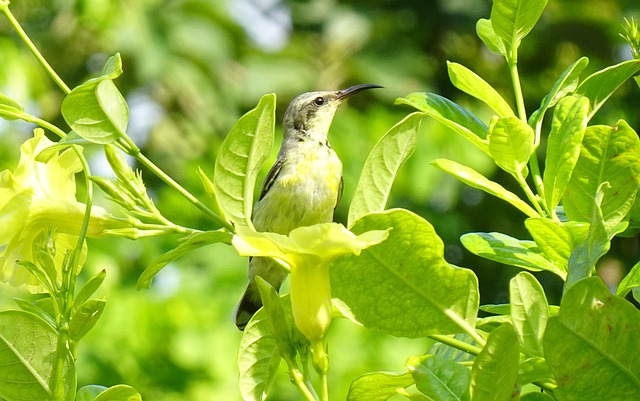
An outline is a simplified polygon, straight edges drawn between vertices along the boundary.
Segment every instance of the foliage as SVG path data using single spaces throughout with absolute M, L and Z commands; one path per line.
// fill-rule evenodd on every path
M 15 300 L 20 310 L 0 311 L 0 397 L 9 400 L 139 400 L 143 397 L 129 385 L 78 387 L 76 367 L 79 341 L 96 325 L 105 307 L 105 298 L 95 296 L 108 274 L 101 270 L 80 286 L 77 279 L 85 263 L 87 237 L 122 237 L 131 239 L 176 235 L 183 242 L 155 260 L 139 277 L 138 287 L 149 287 L 155 276 L 171 262 L 207 245 L 230 244 L 240 255 L 272 257 L 291 271 L 291 295 L 281 296 L 263 280 L 259 283 L 264 306 L 249 323 L 239 344 L 240 393 L 245 400 L 261 400 L 272 394 L 282 359 L 294 385 L 305 400 L 329 400 L 329 330 L 334 316 L 392 336 L 430 339 L 435 343 L 425 355 L 408 357 L 405 372 L 371 372 L 352 381 L 347 400 L 386 400 L 395 395 L 418 400 L 627 400 L 640 395 L 639 340 L 631 334 L 640 330 L 640 312 L 623 296 L 639 294 L 638 264 L 621 282 L 615 296 L 594 274 L 596 262 L 609 250 L 613 238 L 636 228 L 629 224 L 640 220 L 637 193 L 640 182 L 640 141 L 632 126 L 620 118 L 613 126 L 589 123 L 614 92 L 640 70 L 640 59 L 622 62 L 582 77 L 589 60 L 582 56 L 563 71 L 534 112 L 528 117 L 519 74 L 519 48 L 546 8 L 545 0 L 494 0 L 490 18 L 478 21 L 477 34 L 489 49 L 506 60 L 516 101 L 515 110 L 490 83 L 459 63 L 447 63 L 451 84 L 487 105 L 493 114 L 486 120 L 446 97 L 431 93 L 411 93 L 395 102 L 418 109 L 389 129 L 367 158 L 348 213 L 348 228 L 334 223 L 299 228 L 287 236 L 253 231 L 250 221 L 255 182 L 274 140 L 276 95 L 267 95 L 235 124 L 220 147 L 211 181 L 202 169 L 197 170 L 208 199 L 200 200 L 147 158 L 127 133 L 130 117 L 128 103 L 113 81 L 123 73 L 120 54 L 110 57 L 99 75 L 70 90 L 39 53 L 13 16 L 6 0 L 0 0 L 0 10 L 65 95 L 59 109 L 71 131 L 28 113 L 19 102 L 0 94 L 0 117 L 40 125 L 23 146 L 19 166 L 0 175 L 0 219 L 9 229 L 2 236 L 2 278 L 20 285 L 27 280 L 42 297 Z M 509 304 L 480 306 L 479 280 L 473 271 L 447 262 L 444 245 L 431 222 L 406 209 L 385 209 L 396 176 L 416 147 L 419 124 L 428 116 L 461 135 L 511 177 L 523 194 L 523 198 L 469 166 L 443 158 L 432 164 L 470 186 L 510 204 L 525 216 L 522 225 L 533 239 L 525 241 L 500 232 L 474 232 L 463 235 L 462 244 L 474 254 L 498 263 L 535 272 L 550 271 L 565 282 L 560 307 L 552 305 L 535 275 L 522 271 L 509 282 Z M 179 225 L 163 215 L 155 205 L 140 172 L 129 167 L 122 154 L 127 154 L 208 217 L 208 230 Z M 116 178 L 93 176 L 83 150 L 102 147 Z M 116 218 L 93 204 L 94 183 L 126 215 Z M 637 53 L 637 26 L 632 19 L 625 35 Z M 538 151 L 543 139 L 548 144 L 543 171 L 540 167 Z M 75 175 L 82 171 L 85 194 L 76 192 Z M 45 139 L 41 127 L 60 138 L 57 144 Z M 480 309 L 494 315 L 480 318 Z

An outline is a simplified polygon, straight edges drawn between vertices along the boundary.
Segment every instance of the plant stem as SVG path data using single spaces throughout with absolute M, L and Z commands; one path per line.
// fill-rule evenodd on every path
M 9 0 L 0 1 L 0 9 L 21 39 L 27 46 L 39 63 L 56 84 L 60 87 L 65 94 L 69 94 L 71 90 L 69 88 L 57 74 L 45 59 L 22 28 L 9 9 Z
M 288 356 L 282 355 L 284 359 L 288 366 L 289 373 L 291 381 L 293 382 L 305 398 L 308 401 L 318 401 L 317 398 L 307 385 L 304 378 L 304 374 L 300 370 L 295 360 L 293 360 Z
M 444 313 L 454 322 L 467 334 L 483 348 L 486 342 L 475 329 L 475 328 L 470 326 L 466 321 L 462 319 L 454 312 L 449 310 L 445 310 Z
M 473 355 L 478 355 L 482 349 L 480 348 L 462 341 L 452 337 L 443 335 L 432 335 L 427 337 L 451 347 Z
M 517 57 L 516 55 L 517 49 L 513 51 L 513 55 L 507 60 L 508 63 L 514 91 L 518 116 L 523 122 L 527 123 L 526 112 L 523 97 L 519 74 L 517 67 Z
M 139 151 L 135 151 L 128 153 L 135 158 L 153 173 L 167 184 L 175 189 L 184 197 L 214 221 L 232 233 L 236 232 L 235 231 L 234 227 L 228 222 L 214 212 L 195 197 L 158 167 L 143 154 Z

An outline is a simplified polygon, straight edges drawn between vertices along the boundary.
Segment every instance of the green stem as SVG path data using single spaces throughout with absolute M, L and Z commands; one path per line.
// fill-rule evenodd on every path
M 234 227 L 228 222 L 214 212 L 200 201 L 184 188 L 148 159 L 145 155 L 138 151 L 127 152 L 135 158 L 153 173 L 167 184 L 175 189 L 184 197 L 214 221 L 232 233 L 236 232 L 235 231 Z
M 525 105 L 524 103 L 521 85 L 520 81 L 519 74 L 517 67 L 517 57 L 512 55 L 508 60 L 508 63 L 514 91 L 518 116 L 523 122 L 527 122 Z M 513 54 L 515 55 L 517 50 L 513 50 Z
M 540 205 L 536 196 L 530 188 L 521 172 L 517 172 L 516 179 L 518 183 L 522 189 L 525 193 L 527 197 L 536 210 L 541 217 L 546 215 Z
M 449 346 L 470 354 L 476 356 L 480 353 L 481 349 L 480 348 L 457 339 L 453 337 L 442 335 L 432 335 L 428 337 L 434 340 Z
M 448 309 L 443 312 L 451 319 L 451 320 L 483 348 L 486 342 L 482 337 L 475 329 L 475 328 L 470 326 L 467 322 L 454 312 Z
M 60 87 L 65 94 L 69 94 L 71 90 L 68 87 L 48 63 L 27 35 L 9 9 L 9 5 L 10 1 L 6 0 L 0 2 L 0 9 L 21 39 L 27 46 L 39 63 L 56 84 Z
M 290 378 L 291 380 L 305 398 L 308 401 L 318 401 L 314 394 L 307 385 L 304 378 L 304 374 L 300 370 L 295 360 L 294 360 L 287 356 L 283 355 L 283 358 L 288 365 Z

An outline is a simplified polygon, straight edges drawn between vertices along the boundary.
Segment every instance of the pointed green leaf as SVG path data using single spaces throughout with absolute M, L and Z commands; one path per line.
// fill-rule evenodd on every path
M 453 175 L 458 179 L 467 185 L 485 192 L 509 203 L 530 217 L 535 217 L 539 216 L 535 210 L 515 194 L 507 190 L 499 184 L 490 180 L 471 168 L 450 160 L 444 159 L 438 159 L 431 161 L 433 165 Z
M 416 133 L 419 128 L 424 113 L 412 113 L 389 130 L 376 145 L 370 153 L 365 163 L 349 209 L 348 226 L 352 225 L 356 220 L 365 214 L 384 210 L 394 180 L 402 164 L 408 159 L 415 149 L 416 143 Z
M 295 358 L 295 351 L 292 346 L 292 334 L 294 331 L 294 325 L 291 317 L 291 313 L 287 314 L 285 311 L 285 304 L 290 304 L 289 294 L 284 301 L 274 288 L 266 281 L 259 276 L 256 276 L 256 281 L 260 294 L 263 306 L 268 317 L 271 333 L 276 341 L 281 354 L 289 354 L 292 359 Z
M 497 115 L 502 117 L 507 116 L 515 116 L 513 110 L 500 94 L 490 85 L 487 82 L 472 71 L 460 64 L 447 61 L 447 64 L 449 77 L 453 85 L 464 92 L 482 101 L 495 111 Z
M 542 341 L 549 315 L 549 310 L 548 303 L 543 288 L 534 276 L 527 272 L 521 272 L 510 281 L 510 292 L 511 312 L 512 322 L 517 333 L 521 348 L 526 355 L 543 357 Z
M 548 109 L 552 107 L 562 98 L 574 92 L 578 85 L 580 74 L 588 64 L 589 60 L 587 57 L 581 57 L 564 71 L 556 81 L 547 95 L 543 99 L 540 106 L 531 116 L 529 120 L 530 126 L 535 127 L 541 126 L 545 114 Z
M 461 237 L 462 244 L 471 252 L 481 257 L 501 263 L 526 269 L 532 271 L 539 271 L 544 270 L 549 271 L 563 278 L 567 274 L 540 254 L 534 241 L 527 241 L 519 240 L 504 234 L 498 233 L 468 233 Z
M 95 401 L 95 398 L 101 393 L 105 391 L 108 387 L 97 385 L 90 385 L 82 387 L 78 391 L 76 397 L 76 401 Z
M 637 157 L 640 153 L 640 141 L 637 134 L 624 120 L 620 120 L 616 126 L 591 126 L 586 130 L 579 159 L 574 170 L 562 201 L 566 215 L 572 221 L 589 222 L 592 217 L 596 194 L 604 182 L 608 183 L 609 189 L 605 188 L 601 206 L 607 232 L 609 232 L 621 222 L 626 216 L 633 204 L 640 181 L 640 161 Z
M 14 300 L 19 307 L 24 311 L 35 315 L 45 321 L 52 329 L 56 330 L 56 323 L 55 318 L 51 315 L 53 314 L 43 309 L 38 303 L 26 301 L 18 298 L 14 298 Z
M 80 136 L 92 142 L 102 144 L 108 144 L 126 135 L 126 130 L 129 118 L 129 111 L 126 101 L 113 82 L 122 72 L 120 56 L 117 54 L 108 60 L 101 76 L 89 80 L 75 88 L 66 96 L 62 103 L 61 110 L 63 116 L 68 125 Z
M 335 260 L 330 269 L 331 277 L 332 295 L 346 303 L 357 320 L 367 327 L 394 335 L 414 338 L 434 334 L 453 334 L 465 331 L 461 328 L 474 327 L 478 306 L 477 278 L 470 270 L 454 267 L 444 261 L 444 245 L 431 225 L 424 219 L 404 209 L 397 209 L 364 216 L 353 225 L 352 230 L 356 234 L 372 230 L 384 230 L 392 228 L 386 241 L 362 251 L 360 256 L 345 255 Z
M 525 220 L 525 225 L 542 254 L 554 264 L 558 268 L 566 273 L 569 259 L 574 248 L 587 238 L 588 230 L 588 224 L 584 224 L 571 222 L 562 223 L 546 218 L 533 218 Z M 571 229 L 568 227 L 575 226 Z
M 103 312 L 106 302 L 104 299 L 90 299 L 83 303 L 74 314 L 73 314 L 69 324 L 69 337 L 71 341 L 76 343 L 90 331 L 95 325 Z
M 77 308 L 90 298 L 100 286 L 103 282 L 106 277 L 106 270 L 102 270 L 89 279 L 83 286 L 74 300 L 73 309 Z
M 559 204 L 580 155 L 580 148 L 586 128 L 589 103 L 587 98 L 570 96 L 564 98 L 559 101 L 554 113 L 552 127 L 548 139 L 544 176 L 543 181 L 545 201 L 547 206 L 547 210 L 554 210 Z
M 57 336 L 54 330 L 44 321 L 32 314 L 21 311 L 2 311 L 0 315 L 0 397 L 10 401 L 15 400 L 50 400 L 53 396 L 50 384 L 52 379 L 57 340 Z M 75 394 L 75 388 L 76 378 L 72 360 L 69 356 L 66 360 L 62 378 L 67 384 L 67 393 L 72 392 L 71 397 Z
M 537 22 L 547 4 L 547 0 L 494 0 L 490 18 L 492 26 L 497 35 L 504 40 L 507 47 L 517 48 L 520 42 L 533 28 Z
M 141 395 L 133 388 L 127 385 L 116 385 L 105 390 L 96 397 L 94 401 L 142 401 Z
M 14 120 L 20 118 L 21 115 L 24 114 L 24 109 L 21 104 L 14 100 L 0 93 L 0 117 L 9 120 Z
M 410 373 L 373 372 L 365 374 L 357 378 L 351 383 L 347 397 L 347 401 L 385 401 L 394 395 L 398 394 L 398 391 L 403 389 L 415 383 Z
M 429 93 L 412 93 L 403 98 L 398 98 L 394 104 L 406 104 L 415 108 L 423 112 L 437 120 L 461 135 L 487 154 L 488 152 L 487 143 L 485 139 L 487 135 L 487 126 L 473 114 L 450 100 L 437 94 Z
M 138 289 L 145 288 L 149 288 L 152 279 L 164 266 L 176 259 L 190 252 L 203 246 L 215 243 L 222 243 L 231 244 L 232 236 L 228 231 L 217 230 L 219 231 L 209 231 L 192 234 L 186 237 L 180 245 L 164 254 L 152 262 L 143 272 L 139 277 L 137 285 Z
M 238 355 L 239 381 L 241 395 L 245 401 L 264 401 L 273 383 L 280 364 L 281 358 L 278 348 L 278 344 L 272 333 L 268 314 L 262 307 L 253 317 L 245 328 L 240 343 Z
M 518 375 L 519 351 L 516 333 L 511 323 L 506 323 L 491 332 L 485 346 L 475 359 L 471 374 L 471 401 L 510 401 L 516 388 L 516 382 Z
M 557 388 L 553 391 L 557 398 L 566 401 L 602 400 L 613 401 L 626 401 L 640 398 L 640 336 L 640 311 L 627 301 L 612 294 L 599 277 L 591 277 L 578 282 L 569 289 L 562 298 L 560 315 L 549 320 L 544 339 L 544 350 L 546 359 L 557 379 Z
M 627 274 L 620 282 L 617 289 L 616 293 L 618 296 L 625 297 L 631 290 L 635 288 L 640 287 L 640 262 L 637 262 Z
M 257 106 L 239 119 L 225 139 L 220 148 L 216 159 L 213 177 L 213 183 L 217 202 L 229 221 L 237 225 L 251 225 L 251 216 L 255 183 L 259 171 L 268 156 L 273 144 L 275 125 L 275 94 L 267 94 L 262 97 Z
M 591 107 L 588 119 L 590 120 L 593 116 L 616 89 L 633 76 L 636 72 L 640 71 L 640 60 L 628 60 L 601 70 L 591 75 L 584 80 L 576 90 L 576 94 L 582 95 L 589 98 Z
M 494 30 L 490 20 L 482 18 L 477 21 L 476 27 L 476 32 L 478 36 L 491 51 L 502 56 L 506 56 L 506 52 L 504 43 L 500 37 L 496 34 Z
M 471 379 L 471 370 L 460 364 L 450 360 L 443 359 L 434 355 L 427 355 L 426 358 L 410 358 L 406 364 L 416 384 L 416 388 L 429 399 L 441 401 L 458 401 L 469 400 L 469 387 Z
M 543 382 L 550 383 L 554 383 L 554 377 L 549 366 L 543 357 L 533 357 L 522 360 L 519 367 L 518 382 L 520 386 L 530 383 L 538 382 L 539 383 Z
M 491 128 L 488 137 L 489 144 L 488 148 L 491 156 L 499 167 L 516 177 L 521 174 L 525 178 L 527 174 L 527 163 L 534 150 L 534 133 L 531 127 L 527 124 L 515 117 L 501 117 Z

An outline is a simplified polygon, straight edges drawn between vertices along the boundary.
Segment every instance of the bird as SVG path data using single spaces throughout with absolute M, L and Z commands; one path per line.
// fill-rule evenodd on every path
M 317 91 L 304 93 L 293 99 L 285 111 L 283 121 L 283 141 L 276 160 L 265 178 L 259 198 L 253 209 L 252 222 L 257 232 L 271 232 L 287 235 L 295 228 L 333 221 L 334 210 L 341 198 L 343 186 L 342 163 L 328 141 L 328 132 L 337 108 L 349 97 L 364 90 L 383 87 L 375 84 L 359 84 L 342 90 L 332 91 Z M 249 283 L 235 311 L 235 323 L 239 330 L 243 330 L 251 318 L 260 308 L 262 304 L 255 277 L 259 276 L 278 290 L 289 273 L 270 258 L 260 257 L 251 257 L 248 271 Z

